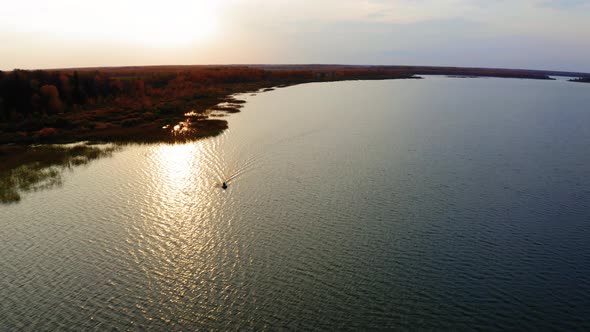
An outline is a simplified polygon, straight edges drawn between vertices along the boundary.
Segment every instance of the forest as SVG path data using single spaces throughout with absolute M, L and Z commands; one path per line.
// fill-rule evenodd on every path
M 221 102 L 232 102 L 231 94 L 315 81 L 333 80 L 411 78 L 414 74 L 400 70 L 374 69 L 358 69 L 310 70 L 304 69 L 282 70 L 270 70 L 238 66 L 213 67 L 209 66 L 159 66 L 152 67 L 95 68 L 70 70 L 15 70 L 8 72 L 0 72 L 0 143 L 62 143 L 83 140 L 116 141 L 175 141 L 214 135 L 227 127 L 226 120 L 209 118 L 205 111 Z M 181 136 L 174 128 L 176 123 L 184 123 L 187 129 L 186 112 L 193 114 L 190 121 L 192 130 L 183 130 Z M 235 104 L 227 110 L 236 112 L 240 105 Z

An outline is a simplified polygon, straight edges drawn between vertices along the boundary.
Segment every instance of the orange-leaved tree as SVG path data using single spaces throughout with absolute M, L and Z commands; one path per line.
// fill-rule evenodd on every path
M 41 94 L 43 98 L 43 103 L 49 113 L 54 114 L 59 112 L 63 109 L 61 101 L 59 97 L 59 92 L 57 88 L 53 85 L 43 85 L 40 89 Z

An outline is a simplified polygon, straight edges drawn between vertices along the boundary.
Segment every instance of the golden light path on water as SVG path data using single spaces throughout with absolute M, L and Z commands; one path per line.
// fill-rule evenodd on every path
M 161 197 L 170 204 L 177 202 L 182 201 L 181 195 L 185 195 L 184 190 L 190 183 L 192 175 L 196 173 L 200 175 L 202 168 L 202 155 L 200 151 L 202 144 L 180 144 L 176 145 L 162 145 L 157 148 L 156 155 L 160 168 L 152 175 L 162 182 L 165 187 L 162 192 L 165 197 Z
M 225 139 L 222 137 L 182 144 L 163 144 L 149 148 L 147 154 L 148 164 L 142 167 L 143 177 L 149 178 L 142 204 L 143 223 L 128 231 L 128 249 L 148 281 L 148 300 L 157 302 L 153 305 L 161 310 L 156 314 L 162 322 L 169 321 L 174 317 L 183 317 L 189 321 L 208 321 L 219 315 L 214 312 L 222 309 L 212 303 L 224 295 L 223 290 L 228 288 L 227 280 L 237 269 L 225 266 L 239 257 L 235 236 L 231 231 L 231 216 L 223 215 L 230 200 L 220 186 L 224 174 L 223 155 L 219 150 Z M 187 297 L 195 299 L 189 305 L 182 299 Z M 147 316 L 155 316 L 150 312 L 143 312 Z M 203 311 L 204 306 L 213 311 Z
M 575 331 L 589 324 L 590 264 L 590 225 L 590 155 L 581 153 L 590 143 L 590 114 L 578 108 L 590 102 L 587 86 L 569 82 L 486 79 L 438 79 L 355 82 L 295 86 L 250 98 L 244 111 L 228 117 L 229 129 L 217 137 L 177 145 L 157 144 L 129 145 L 109 156 L 64 173 L 63 187 L 28 193 L 19 204 L 0 206 L 0 331 L 97 330 L 165 331 L 238 330 L 449 330 L 498 329 Z M 230 181 L 227 190 L 221 189 L 221 181 Z

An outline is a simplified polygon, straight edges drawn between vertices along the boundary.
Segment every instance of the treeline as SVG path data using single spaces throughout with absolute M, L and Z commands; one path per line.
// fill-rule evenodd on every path
M 59 72 L 15 70 L 7 73 L 0 72 L 0 120 L 15 120 L 40 115 L 50 115 L 70 111 L 78 105 L 84 105 L 91 100 L 97 100 L 109 96 L 115 97 L 122 92 L 122 86 L 119 81 L 112 80 L 99 73 L 87 73 L 80 75 L 76 72 L 71 73 Z
M 148 105 L 155 100 L 169 99 L 200 94 L 206 94 L 225 85 L 264 81 L 296 81 L 313 79 L 312 71 L 291 70 L 285 71 L 268 71 L 260 69 L 240 67 L 206 68 L 179 70 L 172 68 L 155 69 L 146 67 L 142 68 L 96 70 L 52 71 L 34 70 L 36 71 L 16 70 L 9 72 L 0 72 L 0 121 L 15 121 L 33 117 L 46 116 L 72 112 L 107 104 L 113 106 L 120 105 L 141 107 Z
M 348 71 L 359 70 L 369 74 L 371 76 L 378 71 L 383 71 L 403 73 L 412 73 L 416 75 L 438 75 L 461 76 L 472 76 L 533 79 L 551 79 L 550 76 L 579 76 L 590 77 L 590 74 L 562 72 L 556 71 L 539 70 L 517 69 L 454 67 L 413 66 L 361 65 L 255 65 L 256 68 L 271 70 L 282 70 L 289 69 L 321 71 Z
M 420 75 L 440 75 L 463 76 L 486 77 L 511 78 L 533 79 L 548 80 L 552 80 L 548 75 L 536 71 L 513 69 L 478 68 L 445 67 L 432 67 L 412 66 L 408 66 L 404 69 L 412 71 Z
M 382 69 L 374 68 L 376 69 L 348 68 L 344 69 L 340 68 L 341 69 L 333 69 L 331 70 L 327 69 L 320 71 L 315 71 L 318 73 L 325 73 L 325 77 L 329 79 L 338 80 L 350 80 L 354 79 L 363 80 L 379 79 L 402 78 L 414 78 L 414 72 L 405 70 L 391 69 Z

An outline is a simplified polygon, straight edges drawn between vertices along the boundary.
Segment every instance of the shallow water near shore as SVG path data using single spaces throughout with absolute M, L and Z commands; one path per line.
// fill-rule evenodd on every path
M 428 77 L 423 80 L 360 81 L 298 85 L 239 98 L 248 100 L 241 112 L 227 117 L 229 129 L 220 136 L 190 143 L 132 145 L 63 174 L 61 187 L 24 194 L 20 203 L 0 206 L 0 330 L 97 330 L 310 329 L 452 329 L 521 330 L 546 329 L 583 330 L 590 327 L 590 147 L 590 86 L 563 81 Z M 223 181 L 230 182 L 227 190 L 220 189 Z

